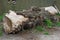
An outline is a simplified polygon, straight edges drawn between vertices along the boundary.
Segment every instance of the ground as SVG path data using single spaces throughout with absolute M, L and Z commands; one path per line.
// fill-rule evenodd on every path
M 26 31 L 28 30 L 18 33 L 19 34 L 10 34 L 8 35 L 3 32 L 3 34 L 4 35 L 0 36 L 0 40 L 60 40 L 60 27 L 55 27 L 51 29 L 47 29 L 49 33 L 49 35 L 42 34 L 45 32 L 38 32 L 35 30 L 34 29 L 30 30 Z

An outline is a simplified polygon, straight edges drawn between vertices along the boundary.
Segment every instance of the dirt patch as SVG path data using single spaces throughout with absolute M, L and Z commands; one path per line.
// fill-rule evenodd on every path
M 0 36 L 0 40 L 60 40 L 60 27 L 55 27 L 51 29 L 47 29 L 47 30 L 49 33 L 49 35 L 42 34 L 45 32 L 36 32 L 36 30 L 32 29 L 34 30 L 28 30 L 21 32 L 17 34 L 10 34 L 8 35 L 3 32 L 3 34 L 4 35 Z
M 50 30 L 49 31 L 49 35 L 44 35 L 43 33 L 39 32 L 34 32 L 34 30 L 32 30 L 21 32 L 17 34 L 12 34 L 8 35 L 4 33 L 3 36 L 0 37 L 0 40 L 60 40 L 60 27 L 56 27 L 57 30 L 52 30 L 54 31 Z

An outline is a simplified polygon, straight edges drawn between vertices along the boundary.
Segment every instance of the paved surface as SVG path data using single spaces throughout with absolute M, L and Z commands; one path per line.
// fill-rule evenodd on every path
M 49 30 L 49 35 L 43 35 L 45 34 L 38 32 L 40 33 L 30 31 L 20 32 L 22 33 L 15 34 L 11 35 L 13 34 L 8 35 L 6 34 L 2 34 L 4 35 L 0 37 L 0 40 L 60 40 L 60 27 L 58 28 Z

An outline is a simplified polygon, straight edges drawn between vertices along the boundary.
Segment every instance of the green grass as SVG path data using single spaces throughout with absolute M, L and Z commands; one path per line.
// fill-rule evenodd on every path
M 3 16 L 0 16 L 0 22 L 3 18 Z
M 36 29 L 37 31 L 42 32 L 43 32 L 43 34 L 48 35 L 50 34 L 46 31 L 44 30 L 46 29 L 41 26 L 37 26 Z
M 60 27 L 60 22 L 56 22 L 55 25 L 59 27 Z M 56 13 L 57 16 L 60 16 L 60 13 Z
M 1 24 L 0 26 L 0 36 L 2 36 L 3 35 L 2 26 Z
M 52 24 L 51 20 L 47 19 L 45 19 L 44 22 L 48 28 L 52 28 Z
M 44 31 L 44 28 L 42 26 L 38 26 L 37 25 L 36 30 L 40 31 Z
M 43 33 L 46 35 L 50 35 L 49 34 L 47 31 Z
M 60 13 L 56 13 L 57 16 L 60 16 Z
M 56 26 L 60 27 L 60 22 L 58 22 L 57 21 Z

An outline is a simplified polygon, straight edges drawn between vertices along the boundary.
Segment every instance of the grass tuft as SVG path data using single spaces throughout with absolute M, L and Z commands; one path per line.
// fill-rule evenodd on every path
M 60 27 L 60 22 L 58 22 L 57 21 L 56 26 Z
M 40 31 L 44 31 L 44 28 L 42 26 L 38 26 L 37 25 L 36 30 Z
M 56 13 L 57 16 L 60 16 L 60 13 Z
M 44 22 L 47 26 L 48 28 L 52 28 L 52 24 L 51 20 L 47 19 L 45 19 Z
M 0 16 L 0 22 L 3 18 L 3 16 Z
M 2 28 L 3 30 L 2 25 L 0 25 L 0 36 L 2 36 L 3 34 Z
M 47 31 L 43 33 L 46 35 L 50 35 L 49 34 Z

